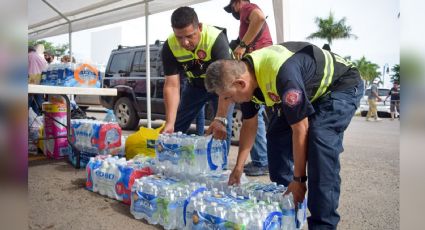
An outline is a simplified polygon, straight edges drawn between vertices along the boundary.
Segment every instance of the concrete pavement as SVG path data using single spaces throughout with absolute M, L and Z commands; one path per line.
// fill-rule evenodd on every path
M 339 229 L 399 229 L 399 120 L 393 121 L 386 119 L 380 122 L 366 122 L 362 117 L 355 117 L 346 132 L 344 143 L 345 151 L 341 156 L 341 172 L 342 184 L 339 211 L 341 218 Z M 143 221 L 135 220 L 129 211 L 129 206 L 88 191 L 84 189 L 85 177 L 85 171 L 75 169 L 65 161 L 55 161 L 42 158 L 30 160 L 29 165 L 28 197 L 29 209 L 29 229 L 157 229 L 161 226 L 152 226 Z M 231 146 L 229 161 L 230 169 L 234 166 L 237 154 L 237 146 Z M 266 176 L 251 178 L 266 182 L 270 179 Z M 125 131 L 124 136 L 132 132 Z M 102 117 L 102 114 L 94 115 Z

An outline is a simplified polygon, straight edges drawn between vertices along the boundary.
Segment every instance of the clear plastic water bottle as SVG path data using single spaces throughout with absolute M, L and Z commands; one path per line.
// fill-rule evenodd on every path
M 281 206 L 282 206 L 282 230 L 292 230 L 296 229 L 295 216 L 295 208 L 293 200 L 293 196 L 291 192 L 289 195 L 285 195 L 283 198 Z
M 116 123 L 117 121 L 117 120 L 113 111 L 114 110 L 109 109 L 106 111 L 107 113 L 103 121 L 107 122 L 111 122 Z
M 198 201 L 197 197 L 191 197 L 188 204 L 186 208 L 185 217 L 184 215 L 186 226 L 185 224 L 184 229 L 192 229 L 193 223 L 192 219 L 193 211 L 194 211 Z
M 214 140 L 213 138 L 212 143 L 211 152 L 211 156 L 213 164 L 217 166 L 217 170 L 222 170 L 223 160 L 223 153 L 222 144 L 220 140 Z

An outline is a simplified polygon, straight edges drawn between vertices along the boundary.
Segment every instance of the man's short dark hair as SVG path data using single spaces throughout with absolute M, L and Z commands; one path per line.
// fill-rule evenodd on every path
M 193 8 L 185 6 L 184 7 L 180 7 L 173 12 L 171 18 L 171 23 L 172 27 L 178 29 L 182 29 L 190 25 L 192 25 L 197 28 L 199 22 L 198 19 L 197 15 Z

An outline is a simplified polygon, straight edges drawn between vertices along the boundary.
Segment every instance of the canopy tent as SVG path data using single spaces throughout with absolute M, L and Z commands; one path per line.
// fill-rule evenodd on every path
M 166 0 L 74 0 L 70 1 L 56 0 L 32 0 L 28 2 L 29 39 L 35 40 L 37 39 L 69 33 L 69 48 L 71 56 L 72 54 L 72 32 L 83 30 L 119 22 L 136 18 L 146 16 L 146 45 L 148 48 L 149 40 L 148 32 L 149 30 L 149 15 L 173 9 L 185 5 L 190 5 L 207 1 L 209 0 L 174 0 L 172 1 Z M 150 68 L 146 68 L 147 108 L 147 113 L 148 127 L 151 128 Z M 147 48 L 146 57 L 146 66 L 150 66 L 150 52 Z
M 28 38 L 34 40 L 69 33 L 69 44 L 70 54 L 72 54 L 72 32 L 75 32 L 132 19 L 146 16 L 146 45 L 150 44 L 148 35 L 149 27 L 149 23 L 148 16 L 157 13 L 174 9 L 180 6 L 187 5 L 192 5 L 210 0 L 114 0 L 74 0 L 70 1 L 56 0 L 32 0 L 28 2 Z M 283 0 L 273 0 L 273 4 L 276 27 L 277 37 L 278 42 L 283 42 L 283 13 L 284 7 Z M 150 90 L 150 68 L 146 68 L 147 72 L 146 74 L 147 80 L 147 113 L 148 127 L 151 127 Z M 146 66 L 150 66 L 150 56 L 149 49 L 147 49 L 146 56 Z
M 39 39 L 92 28 L 141 17 L 146 16 L 145 7 L 147 1 L 149 8 L 149 15 L 165 11 L 174 9 L 180 6 L 194 4 L 209 1 L 207 0 L 117 0 L 74 0 L 70 1 L 56 0 L 32 0 L 28 2 L 28 18 L 29 24 L 28 29 L 29 39 Z M 71 23 L 72 28 L 69 32 L 69 22 Z M 66 19 L 57 13 L 60 12 Z

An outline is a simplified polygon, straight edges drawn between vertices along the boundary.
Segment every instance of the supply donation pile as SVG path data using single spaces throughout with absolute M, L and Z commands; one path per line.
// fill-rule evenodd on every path
M 40 85 L 45 85 L 57 86 L 76 87 L 84 87 L 101 88 L 100 78 L 101 80 L 101 72 L 95 67 L 88 64 L 83 63 L 79 64 L 67 63 L 59 63 L 57 64 L 50 64 L 46 71 L 42 72 Z
M 274 183 L 262 183 L 248 180 L 243 173 L 241 180 L 241 184 L 237 186 L 227 186 L 231 171 L 225 169 L 227 162 L 225 142 L 206 137 L 175 133 L 160 135 L 156 143 L 156 158 L 142 157 L 137 156 L 126 162 L 124 158 L 99 156 L 91 159 L 86 168 L 87 172 L 87 189 L 127 203 L 130 198 L 130 213 L 137 219 L 143 219 L 154 225 L 159 224 L 165 229 L 243 229 L 264 230 L 281 229 L 290 230 L 302 228 L 306 221 L 306 200 L 296 207 L 291 194 L 283 195 L 288 188 Z M 137 170 L 146 170 L 141 173 Z
M 120 127 L 117 123 L 85 119 L 71 119 L 72 142 L 80 153 L 80 163 L 82 167 L 85 167 L 91 157 L 98 155 L 113 155 L 124 156 L 125 152 L 124 148 L 125 146 L 125 139 L 122 135 L 122 131 Z M 69 155 L 70 162 L 74 165 L 76 164 L 76 158 L 75 153 Z
M 91 158 L 86 167 L 86 174 L 87 178 L 86 183 L 86 189 L 117 200 L 122 201 L 127 204 L 130 204 L 130 198 L 131 188 L 135 180 L 141 177 L 151 175 L 153 170 L 149 166 L 148 160 L 130 160 L 128 161 L 124 158 L 120 158 L 116 156 L 112 157 L 111 155 L 106 156 L 102 155 L 99 155 Z
M 227 153 L 225 141 L 213 139 L 211 136 L 204 136 L 188 135 L 177 132 L 179 133 L 167 134 L 161 134 L 158 139 L 156 145 L 156 152 L 158 164 L 164 167 L 166 170 L 178 175 L 178 177 L 185 177 L 213 171 L 221 171 L 227 167 Z

